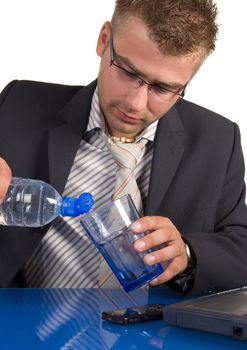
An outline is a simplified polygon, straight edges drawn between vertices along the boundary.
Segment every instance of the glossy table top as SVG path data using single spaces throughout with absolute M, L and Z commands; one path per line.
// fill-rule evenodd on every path
M 140 290 L 128 294 L 121 289 L 108 290 L 96 289 L 0 289 L 0 350 L 7 350 L 21 349 L 30 350 L 37 350 L 41 349 L 52 350 L 77 350 L 82 349 L 95 350 L 116 349 L 147 350 L 164 349 L 168 350 L 185 349 L 195 350 L 214 349 L 247 349 L 247 342 L 233 339 L 229 337 L 170 326 L 161 320 L 128 325 L 118 325 L 101 320 L 101 311 L 149 303 L 172 303 L 185 299 L 170 292 L 159 289 L 153 289 L 148 292 Z

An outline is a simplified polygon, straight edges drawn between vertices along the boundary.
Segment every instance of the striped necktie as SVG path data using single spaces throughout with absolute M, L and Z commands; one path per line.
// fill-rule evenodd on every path
M 135 178 L 135 170 L 137 165 L 145 150 L 146 139 L 142 139 L 135 143 L 127 143 L 113 142 L 109 136 L 108 141 L 108 147 L 110 151 L 118 166 L 118 169 L 116 177 L 116 183 L 114 192 L 112 198 L 114 200 L 123 196 L 127 194 L 130 194 L 140 215 L 143 213 L 143 209 L 141 195 L 140 191 Z
M 143 207 L 142 203 L 141 194 L 135 178 L 135 170 L 138 163 L 145 151 L 145 145 L 148 140 L 142 138 L 139 142 L 133 143 L 129 143 L 113 142 L 109 136 L 107 142 L 107 146 L 118 166 L 116 177 L 116 181 L 115 188 L 112 197 L 113 201 L 114 200 L 123 196 L 127 194 L 130 194 L 141 217 L 143 213 Z M 100 272 L 99 285 L 102 287 L 116 287 L 116 280 L 112 272 L 107 265 L 106 261 L 101 257 L 100 260 Z

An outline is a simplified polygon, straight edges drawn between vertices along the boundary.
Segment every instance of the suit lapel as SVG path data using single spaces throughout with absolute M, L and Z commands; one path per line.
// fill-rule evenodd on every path
M 165 195 L 180 163 L 184 151 L 184 147 L 179 137 L 179 132 L 183 131 L 183 127 L 177 111 L 176 107 L 173 107 L 159 122 L 154 142 L 154 151 L 151 172 L 148 197 L 145 215 L 155 215 L 161 202 Z
M 61 194 L 63 191 L 71 168 L 83 134 L 86 129 L 88 122 L 91 106 L 92 95 L 93 95 L 97 82 L 95 81 L 88 86 L 81 88 L 66 106 L 60 111 L 59 115 L 62 117 L 63 124 L 51 130 L 49 136 L 49 168 L 50 182 Z

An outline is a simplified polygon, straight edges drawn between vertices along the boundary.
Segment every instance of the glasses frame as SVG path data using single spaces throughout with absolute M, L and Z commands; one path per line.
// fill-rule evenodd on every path
M 161 87 L 157 84 L 155 84 L 147 82 L 136 73 L 128 70 L 123 67 L 116 64 L 115 59 L 115 52 L 113 44 L 113 35 L 111 31 L 110 36 L 109 44 L 110 50 L 110 66 L 114 66 L 123 71 L 128 75 L 136 75 L 136 77 L 138 81 L 139 86 L 137 87 L 141 87 L 143 85 L 147 85 L 148 89 L 148 91 L 151 91 L 153 87 L 157 87 L 162 90 L 169 92 L 173 94 L 181 99 L 183 99 L 185 94 L 186 86 L 187 88 L 187 82 L 185 85 L 182 89 L 182 92 L 180 93 L 174 91 L 164 87 Z

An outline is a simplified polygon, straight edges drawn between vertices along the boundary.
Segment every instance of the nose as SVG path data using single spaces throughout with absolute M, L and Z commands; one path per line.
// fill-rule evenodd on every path
M 140 84 L 139 86 L 134 88 L 128 89 L 127 93 L 126 94 L 126 98 L 128 103 L 131 107 L 133 111 L 140 111 L 147 108 L 148 103 L 149 93 L 148 86 L 145 85 L 147 84 Z

